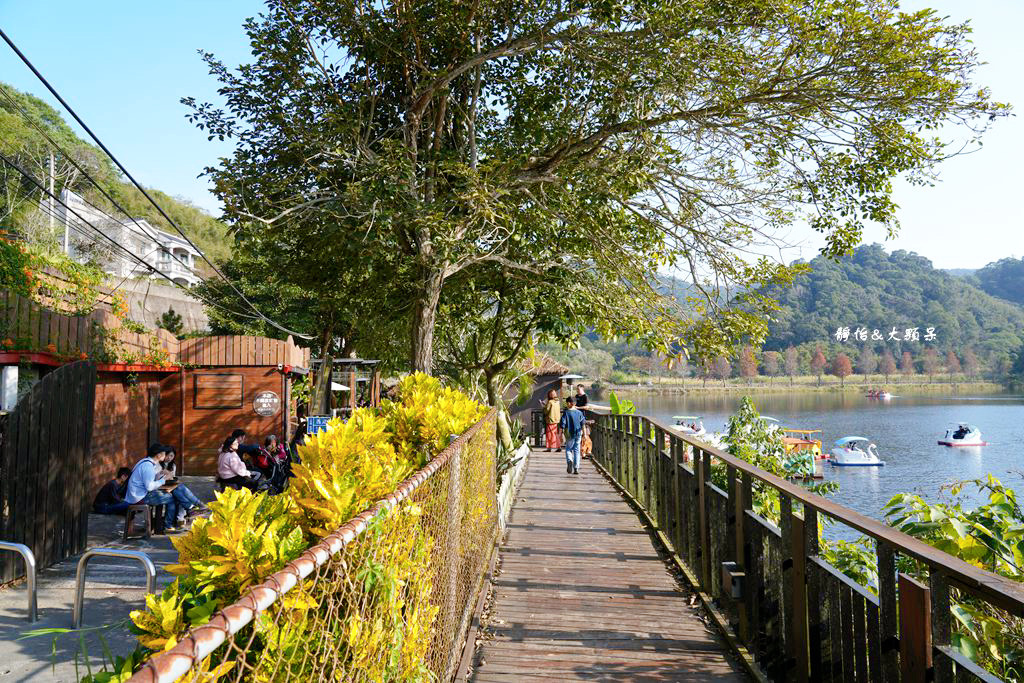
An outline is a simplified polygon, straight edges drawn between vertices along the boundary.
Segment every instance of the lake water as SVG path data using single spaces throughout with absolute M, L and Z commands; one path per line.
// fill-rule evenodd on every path
M 995 395 L 971 396 L 943 396 L 935 395 L 897 396 L 887 403 L 848 393 L 751 394 L 759 413 L 779 419 L 787 427 L 823 430 L 823 449 L 829 450 L 836 439 L 845 436 L 861 436 L 873 440 L 885 467 L 834 467 L 824 464 L 824 477 L 838 481 L 841 489 L 831 498 L 877 520 L 882 518 L 882 506 L 894 495 L 901 492 L 917 493 L 928 500 L 951 500 L 949 493 L 940 491 L 943 485 L 959 480 L 979 478 L 991 473 L 1024 496 L 1024 396 Z M 636 404 L 637 412 L 671 422 L 672 415 L 702 415 L 708 431 L 724 431 L 728 419 L 741 401 L 740 394 L 668 395 L 637 394 L 627 396 Z M 987 447 L 952 448 L 936 445 L 950 423 L 962 420 L 979 426 Z

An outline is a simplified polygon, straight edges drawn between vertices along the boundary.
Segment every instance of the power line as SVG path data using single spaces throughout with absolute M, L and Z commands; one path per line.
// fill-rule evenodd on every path
M 146 239 L 153 239 L 145 231 L 142 225 L 104 189 L 74 157 L 70 154 L 42 127 L 38 123 L 10 93 L 7 88 L 0 88 L 5 98 L 20 111 L 24 119 L 34 128 L 56 149 L 117 209 L 129 219 L 136 224 L 143 233 L 132 231 L 130 227 L 121 220 L 111 216 L 84 197 L 80 197 L 84 203 L 96 211 L 107 216 L 130 232 Z M 170 251 L 166 251 L 170 256 L 190 272 L 208 284 L 211 284 L 195 270 Z M 258 319 L 254 316 L 236 311 L 232 314 L 252 319 Z M 233 312 L 226 308 L 220 307 L 227 312 Z M 65 219 L 65 224 L 72 225 Z
M 131 182 L 168 222 L 200 255 L 203 259 L 235 292 L 261 319 L 281 331 L 291 335 L 306 339 L 313 339 L 313 336 L 299 333 L 288 329 L 268 318 L 258 310 L 252 302 L 236 287 L 223 274 L 188 237 L 183 231 L 152 198 L 123 165 L 93 132 L 55 89 L 13 42 L 5 32 L 0 27 L 0 35 L 23 62 L 93 140 L 100 147 Z
M 65 210 L 70 212 L 86 225 L 109 242 L 116 248 L 124 252 L 128 257 L 141 265 L 152 274 L 162 277 L 175 286 L 179 285 L 171 278 L 146 262 L 91 223 L 75 210 L 58 197 L 51 193 L 33 176 L 0 152 L 0 160 L 17 171 L 47 196 L 62 206 Z M 233 315 L 239 315 L 254 320 L 260 320 L 257 316 L 231 311 L 216 303 L 197 296 L 196 298 L 205 303 Z M 81 234 L 85 234 L 72 222 L 66 223 Z M 61 219 L 67 221 L 66 217 Z

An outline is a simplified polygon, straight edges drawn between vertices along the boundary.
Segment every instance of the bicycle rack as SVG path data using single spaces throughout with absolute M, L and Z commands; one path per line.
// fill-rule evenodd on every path
M 86 569 L 89 561 L 92 557 L 99 556 L 127 559 L 134 559 L 140 562 L 146 572 L 147 581 L 146 594 L 153 592 L 156 574 L 155 567 L 147 554 L 140 551 L 109 548 L 93 548 L 85 552 L 80 559 L 77 566 L 75 595 L 72 614 L 72 627 L 76 629 L 80 628 L 83 614 L 83 607 Z
M 24 559 L 26 571 L 28 594 L 28 621 L 31 623 L 37 620 L 36 566 L 34 555 L 30 548 L 23 544 L 12 542 L 0 541 L 0 550 L 7 550 L 18 552 Z

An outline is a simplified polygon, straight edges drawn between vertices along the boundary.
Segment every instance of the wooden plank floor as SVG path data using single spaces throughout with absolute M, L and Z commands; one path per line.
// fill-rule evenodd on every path
M 564 454 L 534 451 L 513 510 L 507 541 L 500 550 L 500 575 L 495 577 L 492 604 L 482 645 L 478 649 L 473 681 L 574 680 L 603 681 L 659 681 L 746 680 L 718 637 L 706 626 L 661 559 L 634 511 L 588 460 L 584 460 L 579 476 L 566 474 Z

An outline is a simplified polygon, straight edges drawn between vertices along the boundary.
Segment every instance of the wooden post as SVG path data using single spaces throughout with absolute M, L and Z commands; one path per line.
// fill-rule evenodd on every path
M 680 452 L 683 446 L 683 442 L 674 435 L 670 435 L 671 456 L 671 476 L 669 481 L 671 488 L 671 493 L 674 527 L 673 542 L 676 554 L 683 560 L 684 554 L 683 540 L 685 536 L 685 527 L 683 519 L 682 490 L 682 477 L 680 471 Z
M 937 568 L 931 567 L 929 578 L 929 585 L 932 628 L 931 635 L 931 648 L 937 648 L 950 645 L 951 637 L 950 593 L 947 579 Z M 940 656 L 933 659 L 934 671 L 934 680 L 938 683 L 950 683 L 953 679 L 952 660 L 946 656 Z
M 809 670 L 807 666 L 807 649 L 806 576 L 806 556 L 804 552 L 804 540 L 802 520 L 793 514 L 792 501 L 789 496 L 779 493 L 781 520 L 780 528 L 783 551 L 781 586 L 784 623 L 783 635 L 785 640 L 786 660 L 785 669 L 794 680 L 803 682 L 809 680 Z
M 711 454 L 707 451 L 701 450 L 701 468 L 699 501 L 700 505 L 700 539 L 702 564 L 702 587 L 706 592 L 710 593 L 713 584 L 711 560 L 710 523 L 710 501 L 707 490 L 711 477 Z
M 809 679 L 816 681 L 823 679 L 822 662 L 822 649 L 823 627 L 821 620 L 821 592 L 823 585 L 820 570 L 805 561 L 805 569 L 808 655 L 809 661 Z M 804 551 L 804 558 L 816 557 L 819 552 L 818 525 L 818 511 L 806 504 L 803 507 L 803 518 L 802 522 Z
M 900 672 L 899 652 L 900 653 L 898 630 L 899 621 L 897 603 L 895 553 L 891 545 L 878 540 L 876 547 L 879 589 L 878 593 L 879 603 L 879 632 L 882 679 L 888 683 L 899 682 Z
M 918 582 L 906 574 L 900 573 L 898 577 L 899 601 L 899 632 L 901 680 L 908 682 L 925 681 L 929 679 L 929 671 L 932 667 L 931 636 L 931 604 L 929 588 Z

